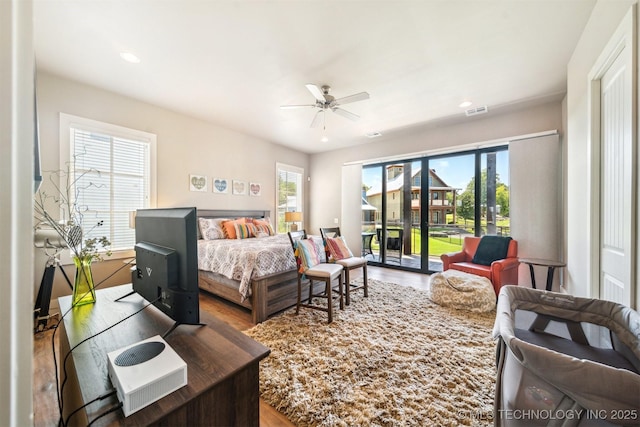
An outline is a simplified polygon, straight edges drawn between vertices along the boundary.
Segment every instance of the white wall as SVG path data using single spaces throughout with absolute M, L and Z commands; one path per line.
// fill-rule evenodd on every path
M 32 282 L 32 232 L 31 221 L 33 185 L 33 144 L 34 138 L 33 89 L 32 2 L 28 0 L 0 1 L 0 116 L 0 213 L 0 281 L 2 288 L 2 297 L 0 301 L 0 397 L 0 425 L 13 427 L 33 425 L 32 408 L 33 300 L 32 288 L 24 285 Z
M 580 296 L 591 296 L 590 262 L 591 250 L 589 214 L 591 207 L 591 198 L 587 190 L 590 180 L 589 135 L 588 90 L 589 80 L 588 76 L 601 52 L 626 13 L 635 0 L 606 1 L 600 0 L 596 5 L 567 67 L 567 79 L 568 89 L 566 105 L 567 176 L 566 251 L 567 270 L 565 284 L 569 293 Z
M 275 163 L 280 162 L 308 169 L 308 155 L 191 117 L 103 90 L 39 71 L 38 76 L 38 102 L 42 148 L 43 170 L 55 170 L 59 168 L 59 113 L 65 113 L 152 133 L 157 135 L 158 207 L 193 206 L 210 209 L 268 209 L 275 213 Z M 240 196 L 229 194 L 213 194 L 211 184 L 207 193 L 189 191 L 188 180 L 190 174 L 257 182 L 262 184 L 262 195 L 258 197 Z M 94 278 L 99 281 L 121 265 L 120 260 L 94 264 Z M 36 250 L 35 276 L 37 288 L 46 260 L 40 250 Z M 55 305 L 57 296 L 70 293 L 60 274 L 56 276 L 53 299 Z M 108 284 L 129 283 L 130 277 L 125 269 Z M 69 274 L 73 274 L 74 268 L 68 268 Z
M 562 104 L 560 99 L 550 102 L 525 108 L 513 108 L 508 112 L 491 112 L 487 115 L 456 122 L 442 122 L 424 128 L 407 130 L 384 136 L 362 145 L 345 149 L 311 155 L 310 169 L 310 192 L 312 196 L 310 208 L 310 222 L 307 229 L 315 230 L 323 226 L 330 226 L 335 218 L 340 218 L 340 223 L 350 227 L 343 230 L 344 235 L 360 235 L 361 208 L 359 203 L 350 210 L 340 204 L 343 192 L 361 195 L 361 179 L 344 180 L 342 176 L 344 163 L 368 160 L 460 146 L 552 130 L 560 130 L 562 125 Z M 545 209 L 545 200 L 542 199 L 540 208 Z
M 524 258 L 535 258 L 562 261 L 563 236 L 562 229 L 562 153 L 559 135 L 550 135 L 540 137 L 513 141 L 509 143 L 510 202 L 511 236 L 518 241 L 518 256 Z M 531 287 L 531 278 L 528 265 L 520 264 L 518 285 Z M 547 269 L 543 267 L 534 267 L 537 289 L 545 289 Z M 554 276 L 553 291 L 559 291 L 562 272 L 560 268 Z

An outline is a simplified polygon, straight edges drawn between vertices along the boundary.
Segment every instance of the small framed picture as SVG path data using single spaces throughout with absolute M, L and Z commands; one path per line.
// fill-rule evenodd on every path
M 232 187 L 232 194 L 235 195 L 246 195 L 247 193 L 247 183 L 244 181 L 237 180 L 233 180 Z
M 193 191 L 205 192 L 208 191 L 208 185 L 207 178 L 206 176 L 196 175 L 190 175 L 190 180 L 189 182 L 190 190 Z
M 223 194 L 227 194 L 229 191 L 229 184 L 227 179 L 223 178 L 213 178 L 213 183 L 212 187 L 214 193 Z
M 253 182 L 249 184 L 249 195 L 252 196 L 260 196 L 261 194 L 261 185 L 262 184 Z

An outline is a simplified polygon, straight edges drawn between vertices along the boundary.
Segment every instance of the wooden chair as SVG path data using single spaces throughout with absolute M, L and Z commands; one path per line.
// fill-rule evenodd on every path
M 303 271 L 304 265 L 303 256 L 298 249 L 299 244 L 304 240 L 312 241 L 307 238 L 305 229 L 297 231 L 292 231 L 288 233 L 289 238 L 291 242 L 298 268 L 298 279 L 296 314 L 299 314 L 300 307 L 305 307 L 328 312 L 328 323 L 331 323 L 333 319 L 333 299 L 339 299 L 340 310 L 344 308 L 342 272 L 344 268 L 338 264 L 321 263 L 314 265 Z M 309 296 L 306 304 L 302 304 L 302 279 L 309 279 Z M 314 293 L 314 280 L 324 282 L 325 286 L 321 293 Z M 315 297 L 327 299 L 327 306 L 314 305 L 311 300 Z M 338 281 L 337 296 L 333 294 L 332 283 L 336 278 Z
M 368 298 L 367 260 L 362 257 L 353 257 L 336 260 L 336 264 L 342 265 L 344 272 L 344 279 L 346 299 L 346 305 L 350 305 L 350 295 L 351 291 L 362 289 L 364 290 L 364 296 Z M 327 227 L 323 228 L 320 228 L 321 235 L 323 239 L 324 243 L 327 237 L 337 237 L 341 236 L 339 227 Z M 350 278 L 350 270 L 362 268 L 363 272 L 363 284 L 359 286 L 351 283 Z M 328 261 L 330 254 L 327 245 L 325 244 L 325 250 Z

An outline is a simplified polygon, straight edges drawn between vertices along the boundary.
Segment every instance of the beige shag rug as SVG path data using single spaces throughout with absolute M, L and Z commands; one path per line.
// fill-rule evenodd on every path
M 336 310 L 332 324 L 326 324 L 326 313 L 302 307 L 299 315 L 292 309 L 244 332 L 271 349 L 271 354 L 261 362 L 260 383 L 261 396 L 298 426 L 435 426 L 492 425 L 495 382 L 495 341 L 490 337 L 496 311 L 480 314 L 461 311 L 436 305 L 429 298 L 429 293 L 405 286 L 369 279 L 369 298 L 363 298 L 362 290 L 352 293 L 352 302 L 344 311 Z

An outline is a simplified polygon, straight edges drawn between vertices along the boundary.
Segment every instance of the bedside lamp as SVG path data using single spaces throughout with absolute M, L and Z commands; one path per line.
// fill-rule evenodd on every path
M 297 231 L 298 227 L 297 223 L 302 221 L 302 212 L 285 212 L 285 222 L 290 223 L 290 231 Z

